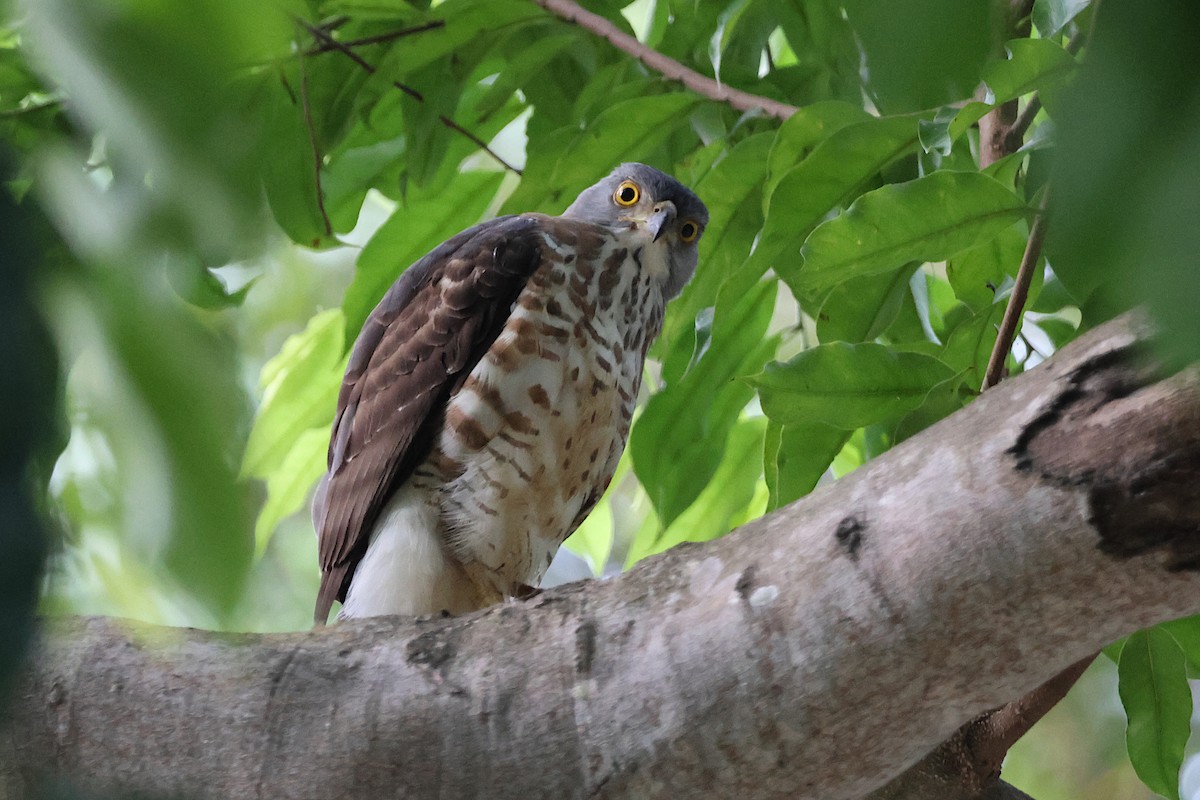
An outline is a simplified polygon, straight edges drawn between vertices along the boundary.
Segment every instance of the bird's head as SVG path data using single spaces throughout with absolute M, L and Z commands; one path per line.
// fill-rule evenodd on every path
M 640 163 L 626 163 L 619 166 L 608 176 L 582 192 L 562 216 L 615 228 L 639 227 L 646 230 L 652 241 L 666 247 L 671 272 L 663 293 L 668 300 L 678 294 L 694 273 L 698 259 L 697 247 L 708 220 L 707 207 L 693 192 L 673 178 L 657 169 Z

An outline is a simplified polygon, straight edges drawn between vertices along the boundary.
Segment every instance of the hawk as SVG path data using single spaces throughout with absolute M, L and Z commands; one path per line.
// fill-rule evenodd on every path
M 394 614 L 462 613 L 517 595 L 538 583 L 563 540 L 578 527 L 609 484 L 626 440 L 649 346 L 661 329 L 665 303 L 680 292 L 697 267 L 697 244 L 709 217 L 703 201 L 676 180 L 653 167 L 630 162 L 586 190 L 558 217 L 532 213 L 494 218 L 451 237 L 408 268 L 373 309 L 354 345 L 339 395 L 328 453 L 328 468 L 312 501 L 322 576 L 315 611 L 316 623 L 324 624 L 335 599 L 343 603 L 339 618 Z

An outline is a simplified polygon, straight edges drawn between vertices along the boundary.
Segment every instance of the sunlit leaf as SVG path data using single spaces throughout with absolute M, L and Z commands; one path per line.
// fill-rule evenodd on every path
M 267 481 L 267 500 L 260 512 L 255 525 L 255 551 L 257 556 L 262 557 L 278 524 L 284 519 L 302 508 L 310 490 L 325 470 L 329 435 L 328 427 L 323 426 L 304 431 L 297 436 L 278 465 L 269 475 Z
M 821 423 L 845 430 L 851 430 L 916 409 L 935 386 L 954 377 L 954 372 L 938 359 L 918 353 L 899 351 L 874 343 L 850 344 L 835 342 L 808 349 L 786 362 L 772 362 L 760 373 L 748 379 L 758 390 L 764 411 L 773 421 L 785 425 Z
M 1167 632 L 1153 628 L 1136 633 L 1129 638 L 1121 651 L 1118 665 L 1119 693 L 1127 715 L 1126 743 L 1131 761 L 1139 777 L 1152 790 L 1172 800 L 1179 800 L 1179 773 L 1190 731 L 1192 700 L 1186 674 L 1186 659 L 1175 639 Z
M 774 354 L 774 341 L 765 335 L 774 309 L 777 286 L 776 281 L 764 281 L 747 292 L 722 292 L 714 317 L 713 339 L 707 351 L 677 383 L 666 386 L 652 397 L 633 427 L 629 445 L 636 474 L 649 495 L 663 524 L 670 525 L 698 496 L 718 469 L 730 430 L 753 395 L 752 387 L 734 379 L 755 372 Z
M 767 427 L 767 420 L 760 418 L 740 420 L 731 430 L 724 455 L 712 479 L 691 505 L 657 536 L 640 536 L 633 541 L 627 562 L 631 564 L 648 555 L 661 552 L 685 541 L 708 541 L 729 531 L 735 518 L 745 515 L 746 508 L 756 497 L 755 489 L 762 476 L 763 435 Z
M 279 353 L 265 365 L 260 376 L 262 400 L 242 458 L 241 473 L 246 476 L 267 477 L 280 468 L 301 435 L 310 428 L 331 423 L 344 365 L 344 320 L 340 309 L 331 309 L 315 314 L 304 331 L 289 338 Z

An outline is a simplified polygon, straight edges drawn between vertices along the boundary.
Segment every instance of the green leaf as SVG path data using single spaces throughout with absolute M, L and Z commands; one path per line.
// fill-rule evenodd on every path
M 849 202 L 861 188 L 885 166 L 913 149 L 918 141 L 917 118 L 908 116 L 876 119 L 840 128 L 815 147 L 803 161 L 783 175 L 767 200 L 766 220 L 760 237 L 744 269 L 759 275 L 772 265 L 782 274 L 797 269 L 792 260 L 785 257 L 788 251 L 799 246 L 829 212 Z
M 1054 220 L 1047 230 L 1046 249 L 1056 274 L 1079 303 L 1088 327 L 1128 307 L 1146 303 L 1164 332 L 1155 342 L 1173 368 L 1200 358 L 1200 281 L 1196 281 L 1196 253 L 1200 252 L 1200 226 L 1196 222 L 1200 198 L 1200 103 L 1195 55 L 1200 33 L 1200 4 L 1177 2 L 1168 7 L 1155 6 L 1152 13 L 1138 4 L 1111 4 L 1097 12 L 1086 61 L 1057 115 L 1059 139 L 1054 162 Z
M 1128 639 L 1121 652 L 1118 667 L 1119 693 L 1127 715 L 1126 741 L 1130 759 L 1139 777 L 1150 789 L 1172 800 L 1179 800 L 1179 773 L 1189 735 L 1192 701 L 1186 675 L 1186 660 L 1174 638 L 1167 632 L 1153 628 L 1136 633 Z
M 772 421 L 766 431 L 764 445 L 764 474 L 769 492 L 768 510 L 774 510 L 790 503 L 811 492 L 851 435 L 849 431 L 818 423 L 783 425 Z
M 947 340 L 941 358 L 950 368 L 958 373 L 969 387 L 976 390 L 981 387 L 988 362 L 998 336 L 998 327 L 1004 315 L 1006 303 L 996 303 L 963 321 L 954 328 Z
M 669 305 L 659 341 L 673 347 L 693 325 L 697 314 L 715 303 L 721 288 L 743 261 L 762 225 L 761 188 L 765 172 L 765 161 L 774 138 L 769 134 L 759 134 L 748 137 L 726 152 L 726 156 L 709 171 L 695 188 L 698 195 L 706 200 L 710 213 L 709 223 L 700 245 L 701 261 L 694 276 L 677 299 Z
M 1035 0 L 1032 15 L 1033 22 L 1042 38 L 1050 38 L 1058 35 L 1069 22 L 1090 4 L 1091 0 Z
M 846 430 L 852 430 L 916 409 L 935 386 L 954 377 L 954 372 L 938 359 L 918 353 L 898 351 L 875 343 L 851 344 L 836 342 L 807 349 L 787 362 L 772 362 L 760 373 L 747 380 L 758 388 L 764 411 L 773 421 L 786 425 L 822 423 Z
M 659 534 L 652 528 L 644 528 L 632 543 L 627 563 L 631 564 L 647 556 L 664 551 L 686 541 L 706 541 L 722 536 L 747 517 L 761 514 L 763 507 L 751 510 L 747 508 L 755 499 L 762 474 L 763 437 L 767 427 L 767 420 L 760 418 L 739 420 L 730 432 L 725 452 L 712 479 L 691 505 Z
M 865 89 L 879 109 L 887 113 L 939 106 L 969 96 L 977 84 L 981 67 L 994 49 L 996 24 L 991 3 L 956 0 L 845 0 L 841 4 L 852 28 L 865 66 Z
M 633 426 L 629 444 L 635 472 L 647 492 L 663 525 L 669 525 L 696 499 L 718 469 L 730 431 L 753 396 L 752 388 L 734 379 L 757 371 L 774 354 L 775 338 L 766 336 L 779 286 L 774 280 L 761 282 L 747 291 L 722 291 L 714 316 L 712 337 L 705 353 L 677 382 L 666 386 L 652 397 Z
M 616 531 L 613 509 L 613 494 L 620 490 L 626 476 L 632 468 L 630 451 L 627 447 L 620 459 L 604 495 L 578 528 L 564 542 L 564 546 L 587 561 L 593 572 L 598 577 L 602 576 L 611 554 Z
M 297 436 L 278 465 L 267 477 L 267 499 L 257 518 L 255 526 L 255 557 L 261 557 L 265 552 L 271 537 L 280 522 L 302 508 L 310 490 L 325 470 L 330 431 L 327 425 L 304 431 Z
M 1194 672 L 1200 672 L 1200 616 L 1193 616 L 1162 624 L 1159 628 L 1171 634 L 1175 639 L 1187 658 Z
M 1002 103 L 1036 91 L 1058 86 L 1073 74 L 1077 65 L 1074 57 L 1055 42 L 1047 39 L 1022 38 L 1010 41 L 1005 45 L 1009 55 L 1007 60 L 991 62 L 984 70 L 983 78 L 991 93 L 990 102 Z
M 584 189 L 593 184 L 600 176 L 596 165 L 603 165 L 603 173 L 624 161 L 639 160 L 651 153 L 669 136 L 688 122 L 688 112 L 702 100 L 696 96 L 683 92 L 639 97 L 614 103 L 589 123 L 555 131 L 553 145 L 545 148 L 531 139 L 527 167 L 520 185 L 503 207 L 505 214 L 537 210 L 558 213 Z
M 1000 232 L 995 238 L 976 247 L 965 250 L 947 260 L 946 272 L 947 277 L 956 297 L 975 311 L 981 311 L 991 306 L 999 297 L 1000 291 L 1007 281 L 1014 279 L 1020 265 L 1026 245 L 1024 226 L 1012 226 Z M 1035 281 L 1031 288 L 1029 304 L 1035 300 L 1041 287 L 1043 270 L 1037 269 L 1035 275 Z
M 288 53 L 291 28 L 285 9 L 295 3 L 234 5 L 222 1 L 174 4 L 81 0 L 39 0 L 22 11 L 22 33 L 48 70 L 54 83 L 69 97 L 72 115 L 86 129 L 103 132 L 108 159 L 121 167 L 112 171 L 112 187 L 146 230 L 140 232 L 176 247 L 200 252 L 206 264 L 222 264 L 260 232 L 258 163 L 271 146 L 254 106 L 248 106 L 235 75 L 247 65 Z
M 840 284 L 832 290 L 821 307 L 816 320 L 817 337 L 820 342 L 843 341 L 851 342 L 870 341 L 881 335 L 897 317 L 909 290 L 909 282 L 919 264 L 913 263 L 893 272 L 861 276 Z
M 458 174 L 449 184 L 421 191 L 408 201 L 400 205 L 372 237 L 359 255 L 354 278 L 343 299 L 342 310 L 345 316 L 346 331 L 356 336 L 370 312 L 389 288 L 409 266 L 446 239 L 478 222 L 492 200 L 504 176 L 496 172 L 465 172 Z
M 768 198 L 783 175 L 807 156 L 820 143 L 841 129 L 853 124 L 869 121 L 872 117 L 858 105 L 837 101 L 823 101 L 801 108 L 781 125 L 775 137 L 768 161 L 770 181 L 767 191 Z
M 269 477 L 280 468 L 302 434 L 311 428 L 321 426 L 327 431 L 332 420 L 344 365 L 344 320 L 340 309 L 329 309 L 312 317 L 304 331 L 289 337 L 278 354 L 264 365 L 260 378 L 262 400 L 242 458 L 241 472 L 242 476 Z
M 376 65 L 378 73 L 385 76 L 406 75 L 427 67 L 438 60 L 455 53 L 469 53 L 480 48 L 468 46 L 471 41 L 482 35 L 541 18 L 544 13 L 535 6 L 520 0 L 448 0 L 435 7 L 429 17 L 446 21 L 443 26 L 411 37 L 403 38 L 390 48 L 387 56 Z M 390 9 L 400 7 L 397 3 L 389 3 L 385 6 Z
M 939 172 L 906 183 L 888 185 L 863 195 L 845 213 L 816 227 L 801 248 L 802 264 L 780 263 L 776 269 L 798 294 L 823 292 L 852 277 L 888 271 L 908 261 L 942 261 L 966 249 L 983 243 L 1027 214 L 1028 209 L 1017 195 L 992 178 L 974 172 Z

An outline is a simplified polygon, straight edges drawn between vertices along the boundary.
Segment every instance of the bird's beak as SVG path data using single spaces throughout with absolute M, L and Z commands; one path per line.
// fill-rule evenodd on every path
M 652 214 L 646 221 L 647 228 L 651 232 L 653 241 L 657 241 L 667 230 L 678 214 L 675 205 L 670 201 L 665 201 L 656 205 Z

